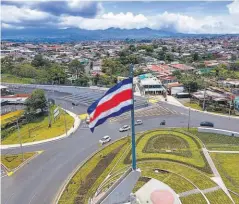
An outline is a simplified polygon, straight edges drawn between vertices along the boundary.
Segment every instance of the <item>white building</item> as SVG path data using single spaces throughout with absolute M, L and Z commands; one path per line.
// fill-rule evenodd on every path
M 151 77 L 153 78 L 147 78 L 140 80 L 139 84 L 142 89 L 143 89 L 143 93 L 144 95 L 149 94 L 154 94 L 152 95 L 160 94 L 164 94 L 162 93 L 166 91 L 165 90 L 163 86 L 162 85 L 161 81 L 155 77 Z

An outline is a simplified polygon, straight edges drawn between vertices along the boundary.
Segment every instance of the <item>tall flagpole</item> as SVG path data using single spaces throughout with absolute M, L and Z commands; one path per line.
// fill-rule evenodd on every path
M 131 63 L 130 68 L 130 77 L 132 80 L 132 102 L 133 108 L 131 110 L 131 124 L 132 132 L 132 136 L 131 141 L 132 139 L 132 169 L 135 170 L 136 170 L 136 150 L 135 133 L 135 129 L 134 112 L 134 99 L 133 82 L 134 73 L 133 70 L 133 66 Z

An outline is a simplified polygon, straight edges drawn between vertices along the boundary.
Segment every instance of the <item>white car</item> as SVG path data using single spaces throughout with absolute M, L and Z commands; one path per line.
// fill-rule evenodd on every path
M 102 145 L 111 141 L 111 138 L 108 136 L 104 136 L 100 141 L 99 139 L 99 143 Z
M 142 125 L 143 123 L 143 121 L 141 120 L 136 120 L 135 125 Z
M 118 130 L 121 132 L 122 132 L 130 130 L 130 126 L 129 125 L 125 125 Z

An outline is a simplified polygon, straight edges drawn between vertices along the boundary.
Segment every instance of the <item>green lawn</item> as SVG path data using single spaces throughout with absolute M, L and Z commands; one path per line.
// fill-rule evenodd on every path
M 205 167 L 205 163 L 204 158 L 201 153 L 201 146 L 199 142 L 195 139 L 182 133 L 173 131 L 161 130 L 154 131 L 146 132 L 137 142 L 137 156 L 138 160 L 153 159 L 157 159 L 157 158 L 182 162 L 196 167 L 203 168 Z M 163 143 L 157 149 L 157 144 L 154 149 L 158 150 L 156 152 L 152 152 L 152 137 L 154 140 L 158 138 Z M 166 150 L 170 150 L 172 152 L 167 152 Z M 167 137 L 168 135 L 168 139 L 166 139 Z
M 197 104 L 198 103 L 194 103 L 190 102 L 192 103 L 189 102 L 182 104 L 187 107 L 190 107 L 197 110 L 202 110 L 202 107 Z
M 233 200 L 234 200 L 235 204 L 239 204 L 239 194 L 238 196 L 232 193 L 230 193 Z
M 207 204 L 206 200 L 205 199 L 202 194 L 194 194 L 190 195 L 186 197 L 180 197 L 180 199 L 182 203 L 183 204 L 193 204 L 191 203 L 198 204 Z
M 13 83 L 26 84 L 30 84 L 34 81 L 33 80 L 32 78 L 26 78 L 18 77 L 13 75 L 7 74 L 2 74 L 1 77 L 1 82 L 6 83 Z
M 23 110 L 16 110 L 18 111 L 11 112 L 4 115 L 0 116 L 1 120 L 1 128 L 2 128 L 8 124 L 8 123 L 12 123 L 12 122 L 16 121 L 16 119 L 22 116 L 24 112 Z
M 73 177 L 67 186 L 60 199 L 58 203 L 60 204 L 77 203 L 77 202 L 81 203 L 85 203 L 89 197 L 93 194 L 99 185 L 101 184 L 112 168 L 117 162 L 122 154 L 124 152 L 128 145 L 128 139 L 123 139 L 110 145 L 108 147 L 97 153 L 86 163 L 81 167 Z M 118 148 L 120 148 L 118 155 L 113 158 L 111 158 L 110 163 L 108 163 L 105 167 L 103 172 L 100 172 L 100 171 L 99 164 L 104 160 L 106 155 L 110 154 Z M 91 174 L 94 173 L 94 175 Z M 96 169 L 95 171 L 93 170 Z
M 10 170 L 12 170 L 16 168 L 22 163 L 23 163 L 22 158 L 22 154 L 17 154 L 13 155 L 7 154 L 9 155 L 1 155 L 1 162 Z M 24 153 L 24 160 L 28 159 L 36 154 L 36 152 L 26 152 L 28 153 Z
M 155 130 L 141 134 L 137 138 L 137 148 L 138 168 L 140 168 L 142 173 L 140 178 L 155 178 L 169 185 L 176 193 L 180 193 L 194 189 L 197 187 L 202 190 L 217 186 L 210 178 L 212 176 L 210 171 L 202 167 L 208 166 L 200 153 L 201 145 L 197 137 L 193 137 L 177 131 Z M 130 142 L 129 138 L 125 138 L 107 146 L 97 153 L 81 167 L 69 182 L 60 199 L 60 203 L 86 203 L 95 193 L 99 186 L 105 191 L 123 174 L 124 170 L 127 170 L 131 166 L 130 159 L 131 149 L 129 148 Z M 182 151 L 187 150 L 191 151 L 191 156 L 187 157 L 178 155 L 174 152 L 170 153 L 161 153 L 157 152 L 173 148 Z M 140 179 L 133 191 L 137 190 L 148 181 Z M 162 144 L 157 141 L 150 139 L 158 136 L 163 137 Z M 198 203 L 204 203 L 204 199 L 199 195 L 195 195 L 194 198 L 199 197 Z M 193 195 L 192 197 L 184 198 L 184 203 L 188 203 L 193 200 Z M 111 175 L 105 182 L 104 180 L 109 173 L 111 171 Z M 148 153 L 149 149 L 153 153 Z M 154 172 L 156 168 L 159 172 Z M 158 144 L 153 145 L 154 142 Z
M 211 204 L 232 204 L 232 202 L 229 197 L 225 194 L 223 190 L 219 190 L 212 192 L 205 194 L 205 195 L 209 201 L 210 203 Z
M 239 154 L 232 154 L 214 153 L 210 153 L 211 156 L 221 176 L 227 187 L 228 188 L 235 192 L 239 194 Z
M 48 116 L 42 116 L 40 117 L 36 120 L 35 121 L 25 125 L 21 126 L 20 130 L 20 134 L 22 138 L 22 142 L 24 143 L 38 141 L 47 139 L 59 136 L 65 133 L 65 125 L 64 114 L 62 110 L 61 113 L 59 117 L 56 121 L 52 123 L 52 127 L 48 129 Z M 15 131 L 11 133 L 2 140 L 2 144 L 15 144 L 19 143 L 19 139 L 18 132 L 17 130 L 13 130 Z M 74 122 L 74 118 L 72 117 L 68 114 L 66 114 L 65 119 L 66 117 L 67 130 L 68 130 L 73 127 Z
M 204 144 L 206 145 L 207 149 L 212 150 L 239 150 L 239 137 L 235 137 L 223 135 L 210 133 L 201 133 L 196 131 L 198 130 L 191 130 L 192 133 L 196 135 L 197 135 L 197 137 L 201 139 Z

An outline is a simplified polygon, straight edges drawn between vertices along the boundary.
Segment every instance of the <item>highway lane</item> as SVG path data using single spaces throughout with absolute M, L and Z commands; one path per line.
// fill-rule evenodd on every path
M 24 147 L 24 151 L 44 150 L 44 153 L 43 153 L 12 175 L 14 176 L 2 178 L 2 204 L 22 204 L 33 203 L 40 204 L 45 203 L 50 204 L 62 184 L 69 174 L 83 161 L 91 154 L 95 151 L 99 149 L 98 140 L 105 135 L 109 135 L 112 137 L 113 141 L 128 134 L 126 132 L 121 134 L 118 130 L 122 125 L 131 123 L 129 119 L 126 120 L 112 123 L 107 123 L 97 128 L 93 134 L 87 129 L 80 128 L 71 136 L 62 140 L 38 145 L 30 147 Z M 166 127 L 187 127 L 188 121 L 188 112 L 186 109 L 163 103 L 162 106 L 182 112 L 185 115 L 178 115 L 145 117 L 143 118 L 144 125 L 136 127 L 136 132 L 147 130 L 160 127 L 159 123 L 164 119 L 166 120 Z M 215 116 L 203 113 L 193 112 L 192 110 L 191 115 L 191 126 L 195 127 L 198 126 L 201 121 L 208 120 L 215 123 L 215 128 L 234 130 L 239 132 L 239 120 L 233 119 L 230 120 L 225 117 Z M 78 114 L 85 113 L 87 107 L 77 106 L 70 110 Z M 59 101 L 64 108 L 72 108 L 72 103 Z M 19 151 L 19 148 L 11 150 L 13 152 Z M 1 152 L 4 153 L 5 150 Z

